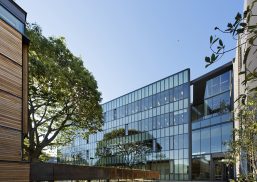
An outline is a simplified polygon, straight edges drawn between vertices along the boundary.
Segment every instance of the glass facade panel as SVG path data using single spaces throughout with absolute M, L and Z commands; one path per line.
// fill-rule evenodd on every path
M 233 123 L 231 122 L 229 123 L 223 124 L 222 127 L 222 152 L 225 152 L 229 150 L 228 144 L 229 142 L 232 138 Z
M 221 152 L 221 142 L 222 144 L 221 137 L 221 129 L 220 125 L 212 127 L 211 128 L 211 153 L 220 152 Z
M 193 131 L 192 134 L 192 154 L 195 155 L 200 154 L 201 150 L 200 149 L 200 143 L 201 145 L 200 141 L 201 137 L 200 136 L 200 130 L 195 130 L 197 131 Z
M 24 23 L 23 23 L 7 10 L 1 5 L 0 6 L 0 18 L 7 22 L 9 24 L 21 33 L 24 34 L 25 32 L 25 27 Z

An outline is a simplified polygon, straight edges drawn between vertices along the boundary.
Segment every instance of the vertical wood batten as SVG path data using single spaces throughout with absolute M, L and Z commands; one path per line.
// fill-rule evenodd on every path
M 22 94 L 23 98 L 22 103 L 23 107 L 22 108 L 22 112 L 23 116 L 22 123 L 23 134 L 25 134 L 26 135 L 28 131 L 28 45 L 24 44 L 23 45 L 23 65 L 22 86 L 22 90 L 23 90 Z

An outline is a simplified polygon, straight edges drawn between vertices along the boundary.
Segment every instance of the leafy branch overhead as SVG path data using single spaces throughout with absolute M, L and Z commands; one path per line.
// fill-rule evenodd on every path
M 215 30 L 218 31 L 223 34 L 227 34 L 231 35 L 234 40 L 237 40 L 238 38 L 247 37 L 246 40 L 238 44 L 237 46 L 230 48 L 227 49 L 221 38 L 216 36 L 210 36 L 210 48 L 212 52 L 210 56 L 205 56 L 206 67 L 210 66 L 212 64 L 220 59 L 221 59 L 224 54 L 234 50 L 243 45 L 246 45 L 247 47 L 244 58 L 244 62 L 246 62 L 246 60 L 251 49 L 256 46 L 254 43 L 257 37 L 257 24 L 251 24 L 251 19 L 257 15 L 253 14 L 252 10 L 255 5 L 257 2 L 256 0 L 254 0 L 250 6 L 248 6 L 246 11 L 244 11 L 243 15 L 239 13 L 235 16 L 234 22 L 230 23 L 227 24 L 227 28 L 224 30 L 220 29 L 219 27 L 215 27 Z
M 102 109 L 100 103 L 101 99 L 101 95 L 98 90 L 97 83 L 93 76 L 83 65 L 81 58 L 74 56 L 67 47 L 63 37 L 58 38 L 52 37 L 47 38 L 42 35 L 42 31 L 38 25 L 31 24 L 27 26 L 27 34 L 31 40 L 29 52 L 29 126 L 29 130 L 25 145 L 26 153 L 31 160 L 37 160 L 44 149 L 50 145 L 60 145 L 71 141 L 77 135 L 76 131 L 82 131 L 78 133 L 84 136 L 97 131 L 102 127 Z

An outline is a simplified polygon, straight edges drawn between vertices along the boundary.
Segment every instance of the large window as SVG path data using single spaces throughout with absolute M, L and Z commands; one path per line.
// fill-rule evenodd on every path
M 229 90 L 230 88 L 230 76 L 231 72 L 230 71 L 223 73 L 223 74 L 216 77 L 207 81 L 206 85 L 205 98 L 208 98 L 221 93 Z
M 194 130 L 192 132 L 192 155 L 205 154 L 215 153 L 220 152 L 225 152 L 229 150 L 229 143 L 232 138 L 233 123 L 232 122 L 228 122 L 228 123 L 221 124 L 210 127 Z
M 231 108 L 231 104 L 230 97 L 231 99 L 230 92 L 228 91 L 220 95 L 214 96 L 205 100 L 204 107 L 204 114 L 205 116 L 217 113 L 223 113 L 230 112 Z

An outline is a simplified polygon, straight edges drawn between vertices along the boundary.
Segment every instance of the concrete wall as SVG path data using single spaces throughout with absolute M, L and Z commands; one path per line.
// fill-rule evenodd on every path
M 256 49 L 257 51 L 257 46 L 253 46 L 250 51 L 246 61 L 244 64 L 244 58 L 246 51 L 249 46 L 249 43 L 243 44 L 253 35 L 245 33 L 248 35 L 240 36 L 237 43 L 237 46 L 239 46 L 236 51 L 236 53 L 235 60 L 233 64 L 234 71 L 233 69 L 234 75 L 234 100 L 237 100 L 241 94 L 248 94 L 249 90 L 253 88 L 253 87 L 257 87 L 257 81 L 256 81 L 249 82 L 245 85 L 241 83 L 245 80 L 245 75 L 243 74 L 240 75 L 239 73 L 244 71 L 248 74 L 249 72 L 253 72 L 257 67 L 257 52 L 255 53 Z M 247 165 L 246 161 L 242 161 L 237 163 L 236 170 L 236 172 L 238 175 L 241 169 L 241 172 L 247 172 Z M 236 111 L 235 113 L 235 117 L 234 122 L 235 128 L 239 128 L 239 121 L 237 117 L 237 110 L 239 106 L 241 103 L 241 101 L 236 101 L 234 105 Z M 253 0 L 245 0 L 244 5 L 244 11 L 246 10 L 248 6 L 252 4 Z M 253 25 L 257 23 L 257 17 L 251 17 L 249 25 Z M 257 4 L 256 2 L 254 6 L 252 9 L 252 13 L 256 15 L 257 13 Z M 253 43 L 257 45 L 257 41 Z

